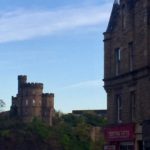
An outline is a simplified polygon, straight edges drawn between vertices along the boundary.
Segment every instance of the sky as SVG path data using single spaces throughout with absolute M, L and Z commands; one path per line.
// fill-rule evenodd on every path
M 0 64 L 0 99 L 4 100 L 6 104 L 6 110 L 10 109 L 11 101 L 11 96 L 15 96 L 17 93 L 17 75 L 28 75 L 28 82 L 40 82 L 44 84 L 44 93 L 55 93 L 55 110 L 67 113 L 73 110 L 86 109 L 106 109 L 106 94 L 103 88 L 103 50 L 104 52 L 103 43 L 103 33 L 106 30 L 110 15 L 113 2 L 113 0 L 12 0 L 0 0 L 0 57 L 1 55 Z

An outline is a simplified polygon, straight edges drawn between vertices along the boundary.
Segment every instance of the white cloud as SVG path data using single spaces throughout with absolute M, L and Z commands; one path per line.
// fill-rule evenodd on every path
M 108 20 L 110 13 L 111 4 L 109 3 L 108 3 L 101 6 L 95 6 L 80 8 L 70 8 L 68 7 L 55 10 L 51 10 L 47 11 L 43 10 L 36 11 L 23 10 L 18 10 L 10 12 L 0 12 L 0 43 L 12 41 L 24 40 L 47 35 L 55 34 L 57 33 L 74 29 L 81 27 L 91 27 L 102 24 Z
M 78 89 L 85 88 L 83 89 L 88 88 L 96 88 L 104 86 L 103 85 L 103 81 L 101 80 L 88 80 L 90 81 L 85 81 L 78 83 L 74 83 L 76 84 L 69 85 L 61 89 L 68 89 L 66 90 L 71 89 Z

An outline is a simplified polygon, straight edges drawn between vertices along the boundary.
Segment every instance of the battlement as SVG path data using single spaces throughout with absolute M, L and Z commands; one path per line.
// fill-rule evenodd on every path
M 27 80 L 27 76 L 25 75 L 19 75 L 18 78 L 18 80 Z
M 25 75 L 19 75 L 18 78 L 18 87 L 20 87 L 27 82 L 27 76 Z
M 34 88 L 43 89 L 43 84 L 41 83 L 35 83 L 31 82 L 33 83 L 27 83 L 23 85 L 23 87 Z
M 43 89 L 43 84 L 42 83 L 38 83 L 30 82 L 32 83 L 28 82 L 27 84 L 27 76 L 25 75 L 19 75 L 18 78 L 18 89 L 21 88 L 26 88 L 24 87 L 32 88 Z
M 42 97 L 54 97 L 54 93 L 44 93 L 43 92 Z

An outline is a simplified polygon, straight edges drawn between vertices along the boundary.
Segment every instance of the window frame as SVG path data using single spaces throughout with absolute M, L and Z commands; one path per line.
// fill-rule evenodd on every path
M 121 49 L 120 48 L 116 48 L 115 51 L 115 73 L 116 77 L 118 74 L 119 76 L 120 70 L 121 56 Z
M 116 97 L 117 109 L 117 121 L 118 123 L 122 123 L 122 100 L 121 95 L 117 95 Z
M 27 98 L 25 101 L 25 106 L 28 106 L 29 104 L 29 100 Z
M 128 44 L 129 54 L 129 67 L 130 71 L 133 71 L 134 61 L 134 43 L 133 42 L 129 42 Z
M 122 15 L 122 29 L 123 31 L 126 27 L 126 5 L 124 3 L 122 6 L 122 13 L 121 11 Z
M 35 106 L 36 102 L 34 98 L 32 101 L 33 106 Z
M 131 91 L 130 93 L 130 97 L 131 109 L 131 121 L 134 121 L 136 116 L 136 95 L 135 91 Z

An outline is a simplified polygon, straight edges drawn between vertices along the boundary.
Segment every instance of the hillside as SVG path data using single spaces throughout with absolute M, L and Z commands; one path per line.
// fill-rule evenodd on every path
M 45 124 L 39 120 L 35 119 L 30 123 L 29 124 L 25 124 L 20 121 L 16 117 L 15 119 L 11 119 L 7 117 L 0 117 L 0 150 L 54 150 L 94 150 L 101 149 L 102 144 L 104 139 L 100 139 L 97 143 L 91 141 L 90 134 L 89 135 L 93 122 L 96 126 L 96 122 L 99 125 L 105 124 L 105 120 L 103 119 L 100 120 L 95 118 L 95 119 L 87 116 L 81 117 L 74 116 L 70 114 L 68 115 L 63 115 L 60 117 L 56 116 L 54 122 L 54 126 L 50 127 Z

